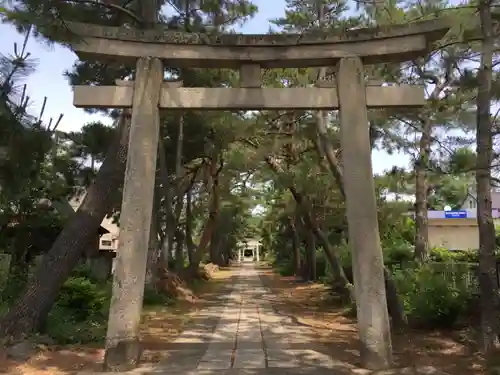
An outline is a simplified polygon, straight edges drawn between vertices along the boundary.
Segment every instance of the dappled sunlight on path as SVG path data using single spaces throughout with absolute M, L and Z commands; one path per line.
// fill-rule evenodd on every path
M 324 371 L 332 371 L 336 374 L 347 374 L 357 370 L 355 366 L 332 358 L 327 353 L 316 350 L 314 336 L 308 328 L 298 325 L 289 317 L 278 314 L 274 309 L 273 304 L 277 297 L 263 284 L 258 270 L 251 263 L 235 268 L 232 287 L 229 294 L 217 297 L 221 304 L 214 304 L 198 314 L 199 321 L 170 344 L 169 358 L 159 364 L 154 373 L 176 374 L 199 373 L 208 374 L 222 371 L 230 373 L 240 370 L 245 373 L 249 371 L 258 373 L 275 372 L 280 369 L 301 373 Z
M 268 286 L 276 296 L 272 302 L 278 314 L 289 317 L 296 324 L 307 329 L 309 335 L 314 337 L 316 351 L 327 354 L 337 360 L 356 366 L 360 366 L 359 347 L 356 320 L 349 309 L 340 305 L 338 300 L 326 285 L 304 282 L 294 277 L 284 277 L 277 274 L 269 267 L 261 267 L 260 272 L 264 285 Z M 448 330 L 406 330 L 402 332 L 393 332 L 393 349 L 396 368 L 401 368 L 418 366 L 421 367 L 431 366 L 450 374 L 459 375 L 484 375 L 484 361 L 467 339 L 469 332 L 463 328 L 452 331 Z
M 347 310 L 337 305 L 326 287 L 320 284 L 304 283 L 294 278 L 287 278 L 277 275 L 268 267 L 249 263 L 220 271 L 202 292 L 195 306 L 182 302 L 173 307 L 166 307 L 145 312 L 142 330 L 143 360 L 140 368 L 120 374 L 195 375 L 282 375 L 365 375 L 371 372 L 359 368 L 359 352 L 355 320 L 347 314 Z M 440 332 L 414 334 L 410 332 L 403 335 L 394 335 L 393 341 L 397 366 L 435 366 L 452 374 L 481 375 L 479 364 L 471 358 L 464 347 Z M 25 364 L 12 367 L 8 373 L 23 375 L 44 375 L 97 374 L 101 367 L 103 349 L 75 348 L 42 353 Z M 424 367 L 422 372 L 416 372 L 412 369 L 384 372 L 384 374 L 429 374 L 439 375 L 443 373 L 431 367 Z

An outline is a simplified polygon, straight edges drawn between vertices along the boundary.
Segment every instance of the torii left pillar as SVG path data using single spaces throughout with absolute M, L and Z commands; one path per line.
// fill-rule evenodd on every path
M 163 80 L 163 65 L 160 59 L 147 57 L 138 59 L 133 92 L 131 126 L 120 219 L 120 234 L 113 283 L 113 291 L 110 308 L 106 342 L 105 367 L 107 371 L 126 371 L 138 366 L 141 353 L 139 341 L 139 328 L 142 310 L 149 235 L 151 223 L 159 132 L 159 104 L 160 92 Z

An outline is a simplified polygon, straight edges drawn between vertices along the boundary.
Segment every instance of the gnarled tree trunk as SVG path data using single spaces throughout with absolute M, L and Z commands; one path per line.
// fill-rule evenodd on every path
M 341 264 L 330 243 L 327 236 L 319 227 L 312 218 L 309 205 L 304 198 L 297 190 L 295 186 L 291 185 L 288 188 L 301 211 L 305 224 L 314 234 L 322 246 L 328 261 L 331 267 L 334 279 L 338 285 L 337 289 L 339 293 L 347 297 L 352 301 L 355 301 L 354 291 L 351 284 L 345 274 Z M 279 174 L 283 171 L 274 158 L 270 157 L 266 157 L 266 162 L 275 173 Z
M 307 230 L 306 237 L 306 245 L 308 257 L 308 280 L 313 281 L 317 280 L 317 275 L 316 252 L 316 240 L 314 234 L 311 230 Z
M 294 270 L 294 274 L 298 277 L 301 273 L 301 263 L 300 244 L 300 240 L 295 223 L 295 218 L 291 216 L 289 219 L 289 227 L 292 234 L 292 247 Z
M 352 302 L 356 301 L 353 287 L 347 278 L 341 263 L 329 241 L 327 236 L 320 228 L 311 215 L 311 211 L 304 197 L 297 191 L 295 187 L 289 187 L 290 190 L 295 200 L 302 210 L 302 213 L 306 226 L 313 232 L 315 236 L 321 244 L 331 268 L 335 283 L 334 288 L 337 292 L 350 300 Z
M 343 176 L 343 172 L 339 162 L 335 155 L 333 148 L 330 141 L 326 136 L 326 128 L 323 121 L 317 121 L 317 124 L 321 124 L 318 128 L 323 130 L 320 130 L 322 141 L 321 145 L 316 143 L 316 149 L 320 157 L 326 157 L 328 161 L 328 165 L 332 176 L 337 185 L 342 196 L 345 201 L 345 191 L 342 176 Z M 400 328 L 406 325 L 406 319 L 400 298 L 397 293 L 397 289 L 389 271 L 385 266 L 384 270 L 386 285 L 386 291 L 388 308 L 392 321 L 393 326 L 396 328 Z M 325 151 L 323 147 L 330 149 L 329 153 L 323 152 Z M 328 154 L 331 156 L 328 158 Z
M 217 167 L 217 163 L 215 159 L 210 161 L 207 185 L 210 192 L 209 213 L 198 245 L 193 253 L 192 261 L 190 264 L 190 274 L 195 275 L 198 273 L 198 266 L 204 252 L 206 251 L 212 237 L 212 234 L 216 226 L 217 221 L 220 209 L 219 204 L 218 176 L 223 166 L 223 162 L 221 158 L 219 167 Z
M 419 157 L 415 164 L 415 251 L 414 256 L 417 261 L 424 262 L 428 256 L 428 209 L 427 205 L 428 183 L 427 171 L 428 167 L 431 149 L 431 122 L 427 120 L 422 122 L 422 132 L 419 145 Z
M 184 235 L 188 256 L 189 265 L 191 266 L 194 262 L 194 252 L 196 251 L 196 247 L 194 243 L 192 238 L 193 226 L 193 220 L 194 220 L 192 212 L 192 195 L 191 188 L 189 188 L 186 194 L 186 208 L 185 231 L 185 235 Z
M 148 248 L 148 255 L 146 273 L 146 285 L 149 287 L 154 287 L 156 284 L 158 274 L 159 258 L 159 246 L 160 244 L 158 240 L 158 217 L 159 197 L 160 195 L 158 189 L 155 189 L 155 193 L 154 200 L 149 239 Z
M 179 229 L 176 231 L 175 238 L 175 270 L 178 274 L 184 267 L 184 232 Z

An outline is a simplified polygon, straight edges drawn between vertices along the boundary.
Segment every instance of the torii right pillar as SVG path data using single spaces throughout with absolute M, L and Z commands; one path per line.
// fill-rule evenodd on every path
M 362 60 L 357 57 L 341 58 L 338 64 L 336 77 L 340 111 L 342 157 L 344 168 L 344 186 L 346 194 L 346 203 L 349 243 L 352 254 L 352 264 L 355 292 L 359 335 L 362 346 L 360 354 L 363 366 L 371 370 L 388 369 L 392 363 L 392 348 L 389 319 L 386 298 L 383 257 L 381 248 L 377 215 L 377 208 L 372 169 L 370 135 L 366 102 L 366 92 Z

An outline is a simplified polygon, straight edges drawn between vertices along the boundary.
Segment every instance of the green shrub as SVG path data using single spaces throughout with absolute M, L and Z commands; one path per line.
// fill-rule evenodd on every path
M 107 314 L 93 317 L 83 321 L 76 320 L 68 310 L 56 305 L 51 311 L 46 322 L 46 333 L 59 344 L 76 344 L 99 343 L 104 342 L 107 326 Z
M 71 276 L 74 277 L 78 277 L 87 279 L 96 284 L 102 284 L 107 282 L 102 280 L 98 278 L 95 274 L 90 266 L 86 264 L 82 264 L 80 265 L 79 265 L 72 271 Z
M 447 327 L 451 327 L 465 311 L 467 303 L 471 296 L 470 292 L 465 281 L 465 270 L 461 270 L 453 264 L 449 264 L 453 269 L 453 278 L 444 277 L 442 270 L 437 271 L 433 265 L 425 265 L 418 267 L 405 269 L 394 272 L 394 279 L 398 288 L 398 291 L 403 301 L 404 307 L 410 321 L 420 326 L 432 328 Z
M 430 252 L 430 260 L 436 262 L 447 262 L 452 261 L 457 262 L 478 263 L 479 259 L 479 253 L 477 249 L 461 250 L 451 250 L 444 248 L 433 248 Z M 497 250 L 495 255 L 497 260 L 500 260 L 500 252 Z
M 327 275 L 329 269 L 328 267 L 328 263 L 325 256 L 323 251 L 317 251 L 316 256 L 316 276 L 318 280 L 324 280 Z
M 500 248 L 500 225 L 495 225 L 495 229 L 496 245 L 497 248 Z
M 88 267 L 80 266 L 75 269 L 72 275 L 62 286 L 58 297 L 41 329 L 41 333 L 47 334 L 58 343 L 62 344 L 103 342 L 106 332 L 111 294 L 111 283 L 104 284 L 100 281 L 93 278 Z M 175 302 L 170 298 L 147 287 L 144 292 L 144 298 L 143 302 L 145 306 L 158 305 L 171 305 Z M 7 311 L 8 307 L 7 301 L 0 301 L 0 316 Z
M 270 252 L 266 252 L 263 258 L 264 260 L 270 264 L 274 264 L 276 261 L 276 255 L 274 253 Z M 238 255 L 234 256 L 234 259 L 237 260 L 237 256 Z
M 64 284 L 62 288 L 58 299 L 56 303 L 58 306 L 72 312 L 72 317 L 77 321 L 83 321 L 94 316 L 99 315 L 106 309 L 110 298 L 110 288 L 108 287 L 103 288 L 102 286 L 91 281 L 90 279 L 82 277 L 70 277 Z
M 45 323 L 44 332 L 50 336 L 60 344 L 79 343 L 102 342 L 105 336 L 109 309 L 109 305 L 111 294 L 111 286 L 109 283 L 104 285 L 96 282 L 86 277 L 82 277 L 83 269 L 79 269 L 74 273 L 79 276 L 71 276 L 64 284 L 61 289 L 59 296 L 49 314 Z
M 465 258 L 465 251 L 450 251 L 449 249 L 436 247 L 436 248 L 431 249 L 429 256 L 429 260 L 435 262 L 461 261 L 464 256 Z
M 170 305 L 174 304 L 174 300 L 168 296 L 159 292 L 152 288 L 146 287 L 144 291 L 144 293 L 143 302 L 144 306 L 153 306 L 166 305 Z
M 292 260 L 287 260 L 289 261 L 282 261 L 277 264 L 276 267 L 281 276 L 293 276 L 295 273 L 295 268 Z
M 351 251 L 347 243 L 348 242 L 343 241 L 343 242 L 334 248 L 333 250 L 337 255 L 338 256 L 343 267 L 351 267 L 352 265 L 352 260 Z
M 384 263 L 389 264 L 397 263 L 399 264 L 414 260 L 413 259 L 413 249 L 411 245 L 405 241 L 395 241 L 387 247 L 383 247 Z M 339 257 L 341 261 L 343 267 L 352 267 L 352 260 L 351 251 L 347 243 L 343 241 L 343 243 L 335 247 L 334 250 Z
M 10 261 L 11 255 L 0 252 L 0 291 L 2 290 L 6 283 L 9 275 L 9 271 Z
M 413 255 L 414 251 L 411 245 L 405 242 L 393 243 L 391 247 L 384 247 L 383 250 L 384 262 L 387 264 L 400 264 L 413 261 Z

